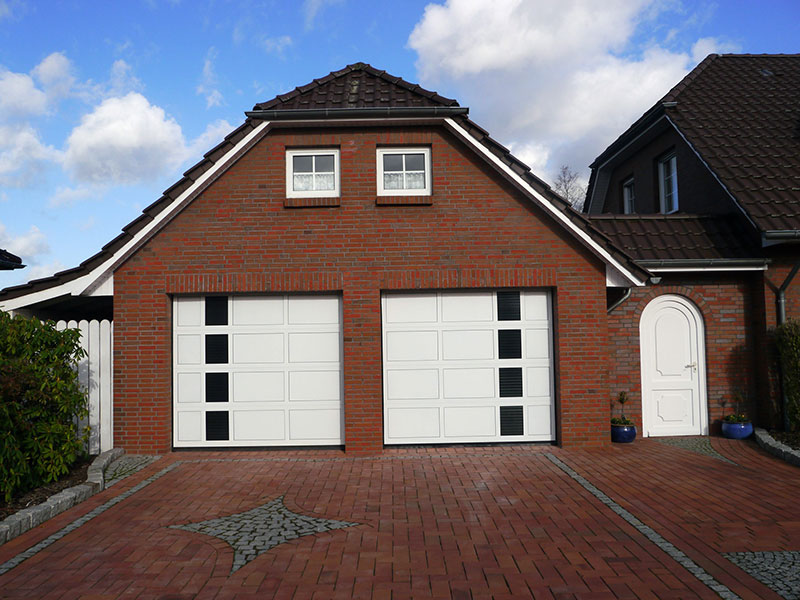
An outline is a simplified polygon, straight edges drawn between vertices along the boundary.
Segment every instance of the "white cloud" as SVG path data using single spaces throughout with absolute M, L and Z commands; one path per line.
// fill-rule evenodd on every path
M 435 89 L 445 83 L 464 105 L 472 105 L 472 116 L 491 131 L 493 136 L 529 160 L 536 174 L 551 181 L 563 163 L 578 172 L 585 171 L 591 160 L 666 92 L 694 65 L 700 53 L 723 46 L 716 40 L 700 40 L 685 51 L 668 50 L 653 42 L 643 51 L 631 52 L 630 41 L 644 30 L 652 40 L 657 30 L 669 36 L 668 29 L 657 29 L 667 12 L 681 10 L 681 4 L 652 0 L 608 0 L 600 4 L 591 0 L 499 0 L 490 3 L 479 0 L 448 0 L 444 5 L 429 4 L 410 36 L 408 45 L 418 53 L 417 69 L 422 85 Z
M 48 203 L 50 207 L 70 206 L 79 201 L 87 199 L 101 195 L 104 190 L 103 186 L 82 186 L 72 187 L 60 186 L 50 199 Z
M 282 55 L 285 49 L 293 44 L 293 40 L 289 35 L 262 39 L 261 44 L 267 53 L 273 53 L 278 55 Z
M 47 106 L 47 97 L 45 93 L 37 88 L 32 78 L 26 74 L 13 72 L 0 68 L 0 117 L 25 117 L 44 113 Z
M 221 142 L 225 136 L 233 130 L 234 126 L 229 123 L 225 120 L 217 120 L 207 126 L 205 131 L 187 145 L 185 152 L 186 159 L 192 162 L 196 162 L 203 154 L 211 149 Z
M 35 130 L 29 124 L 16 124 L 14 125 L 0 125 L 0 185 L 7 187 L 25 187 L 37 178 L 49 163 L 60 160 L 60 153 L 52 147 L 43 144 Z
M 205 96 L 206 100 L 207 108 L 211 108 L 215 106 L 220 106 L 224 103 L 224 98 L 222 94 L 216 87 L 218 80 L 214 66 L 214 61 L 216 60 L 218 53 L 214 47 L 210 47 L 208 51 L 203 66 L 201 83 L 196 87 L 196 94 Z
M 133 75 L 131 66 L 125 60 L 119 59 L 113 62 L 111 70 L 109 85 L 109 96 L 120 96 L 132 91 L 141 91 L 144 87 L 141 81 Z
M 305 22 L 305 26 L 306 30 L 312 29 L 314 20 L 324 6 L 331 5 L 340 4 L 343 0 L 304 0 L 303 5 L 303 11 Z
M 56 260 L 45 264 L 35 263 L 32 260 L 27 262 L 28 268 L 22 270 L 23 280 L 31 281 L 51 276 L 68 268 L 60 261 Z
M 7 229 L 3 223 L 0 223 L 0 247 L 22 258 L 24 263 L 31 264 L 35 261 L 37 256 L 49 252 L 50 248 L 44 234 L 33 224 L 26 234 L 12 235 Z
M 715 53 L 732 53 L 741 51 L 739 45 L 721 41 L 719 39 L 711 37 L 699 38 L 693 45 L 691 49 L 692 60 L 696 63 L 700 62 L 710 54 Z
M 44 59 L 33 69 L 32 74 L 41 84 L 47 96 L 49 102 L 53 102 L 70 94 L 76 81 L 73 73 L 72 62 L 62 53 L 56 52 L 51 54 Z
M 183 161 L 185 154 L 184 140 L 180 126 L 159 107 L 150 104 L 146 98 L 140 94 L 132 92 L 125 96 L 106 99 L 90 113 L 84 116 L 68 138 L 64 158 L 64 165 L 74 178 L 80 182 L 128 184 L 149 180 L 175 168 Z

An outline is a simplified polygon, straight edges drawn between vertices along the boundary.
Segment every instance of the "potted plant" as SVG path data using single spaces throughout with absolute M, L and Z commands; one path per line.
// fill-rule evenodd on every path
M 611 436 L 612 442 L 621 443 L 628 443 L 633 442 L 636 436 L 636 429 L 633 421 L 627 418 L 624 413 L 624 406 L 628 400 L 627 392 L 622 391 L 618 395 L 616 401 L 620 406 L 621 417 L 611 417 Z
M 753 426 L 748 416 L 744 413 L 740 412 L 726 415 L 723 419 L 722 426 L 722 433 L 724 437 L 731 439 L 743 439 L 749 437 L 753 432 Z

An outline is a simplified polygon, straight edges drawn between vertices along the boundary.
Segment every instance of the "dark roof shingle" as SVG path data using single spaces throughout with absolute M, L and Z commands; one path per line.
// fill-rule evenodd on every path
M 663 98 L 667 115 L 745 211 L 760 231 L 783 230 L 800 230 L 800 55 L 712 55 L 700 64 Z

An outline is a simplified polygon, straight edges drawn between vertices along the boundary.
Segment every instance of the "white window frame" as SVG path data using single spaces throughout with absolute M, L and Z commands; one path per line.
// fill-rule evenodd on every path
M 634 178 L 631 177 L 622 182 L 623 210 L 623 214 L 633 214 L 635 211 L 635 195 Z
M 339 149 L 333 148 L 327 148 L 323 149 L 302 149 L 286 150 L 286 196 L 289 198 L 331 198 L 340 196 L 340 170 Z M 294 190 L 293 185 L 294 181 L 293 160 L 297 156 L 333 156 L 334 162 L 334 190 Z
M 378 196 L 429 196 L 432 192 L 431 151 L 430 147 L 396 147 L 392 148 L 378 148 L 376 154 L 377 172 L 377 192 Z M 425 184 L 424 188 L 414 189 L 384 189 L 383 157 L 387 155 L 402 155 L 405 154 L 423 154 L 424 158 L 425 180 Z
M 677 164 L 676 155 L 672 153 L 658 160 L 659 197 L 661 214 L 670 214 L 678 211 L 678 191 Z M 667 207 L 667 194 L 668 188 L 670 193 L 671 205 Z

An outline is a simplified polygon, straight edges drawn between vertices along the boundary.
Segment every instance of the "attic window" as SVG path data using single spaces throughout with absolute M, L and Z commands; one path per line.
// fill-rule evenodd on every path
M 658 160 L 659 197 L 661 213 L 666 214 L 675 213 L 678 209 L 678 194 L 677 171 L 677 163 L 675 154 L 670 154 Z
M 286 150 L 286 194 L 288 198 L 317 198 L 336 197 L 340 196 L 339 185 L 339 149 L 325 149 L 323 150 Z
M 425 196 L 431 194 L 431 153 L 430 148 L 399 148 L 391 149 L 377 149 L 377 192 L 379 196 Z
M 624 214 L 633 214 L 635 211 L 635 197 L 634 178 L 632 177 L 623 182 L 622 186 L 623 206 L 623 210 Z

